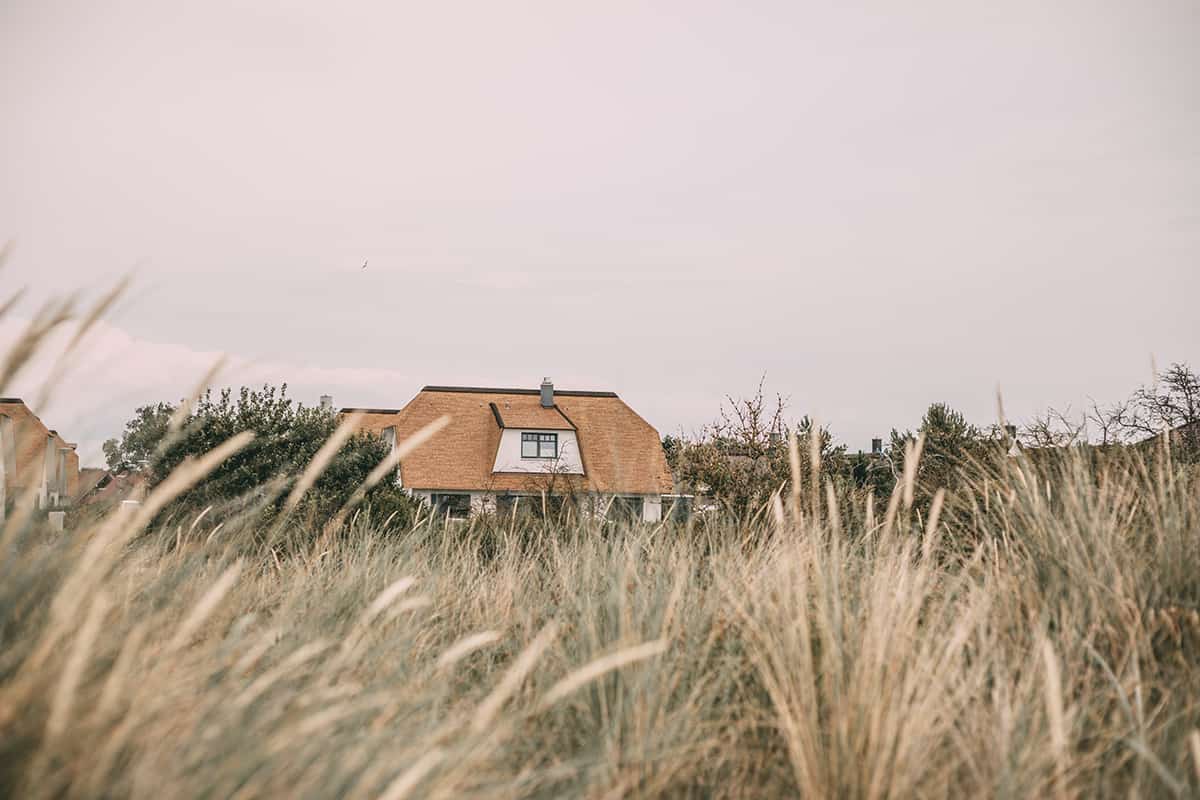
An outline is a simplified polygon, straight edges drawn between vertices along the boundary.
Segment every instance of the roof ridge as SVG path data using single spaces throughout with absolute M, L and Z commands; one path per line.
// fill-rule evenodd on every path
M 476 387 L 472 386 L 450 386 L 429 385 L 422 387 L 421 392 L 462 393 L 511 394 L 518 395 L 539 395 L 541 389 Z M 619 397 L 615 392 L 605 391 L 565 390 L 554 388 L 555 396 L 599 397 L 614 398 Z

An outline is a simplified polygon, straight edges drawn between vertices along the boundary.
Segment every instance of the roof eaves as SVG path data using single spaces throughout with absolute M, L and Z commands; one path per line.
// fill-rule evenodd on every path
M 388 409 L 366 408 L 347 407 L 340 409 L 339 413 L 354 413 L 377 414 L 398 414 L 402 409 Z

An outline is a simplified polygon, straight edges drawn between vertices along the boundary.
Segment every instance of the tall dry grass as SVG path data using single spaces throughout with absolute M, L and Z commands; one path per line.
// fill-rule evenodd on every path
M 1132 460 L 1097 473 L 1069 457 L 1041 469 L 1015 462 L 1008 477 L 990 476 L 988 506 L 959 503 L 941 522 L 914 506 L 866 528 L 864 516 L 828 507 L 833 495 L 780 503 L 763 527 L 667 526 L 614 530 L 597 525 L 443 528 L 429 521 L 401 536 L 382 537 L 361 520 L 317 549 L 252 552 L 210 534 L 217 523 L 114 536 L 97 552 L 100 533 L 86 530 L 55 539 L 35 527 L 10 535 L 0 568 L 0 785 L 8 796 L 421 797 L 504 796 L 800 795 L 809 797 L 1186 796 L 1200 788 L 1195 749 L 1200 725 L 1200 587 L 1196 571 L 1200 505 L 1196 476 Z
M 962 490 L 923 502 L 906 485 L 880 510 L 824 486 L 798 487 L 773 501 L 757 523 L 615 528 L 584 520 L 562 525 L 494 520 L 447 528 L 429 520 L 386 536 L 360 514 L 337 536 L 252 539 L 236 520 L 186 519 L 148 530 L 153 510 L 202 476 L 223 453 L 195 461 L 148 500 L 146 513 L 55 536 L 38 526 L 35 513 L 12 514 L 0 541 L 0 795 L 30 797 L 765 797 L 1184 797 L 1200 790 L 1200 481 L 1165 452 L 1096 457 L 1081 451 L 976 468 Z

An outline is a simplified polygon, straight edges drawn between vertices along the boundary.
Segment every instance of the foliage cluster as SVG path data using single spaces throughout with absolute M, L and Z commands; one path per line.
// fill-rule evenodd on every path
M 1025 424 L 1021 438 L 1029 445 L 1039 447 L 1060 447 L 1083 443 L 1094 443 L 1102 447 L 1145 442 L 1170 431 L 1180 456 L 1191 461 L 1200 461 L 1200 376 L 1186 363 L 1173 363 L 1167 369 L 1156 372 L 1152 382 L 1138 387 L 1125 400 L 1103 404 L 1091 399 L 1084 410 L 1074 413 L 1070 407 L 1063 409 L 1050 408 Z
M 146 471 L 150 490 L 159 484 L 185 460 L 204 454 L 237 434 L 247 431 L 254 433 L 254 439 L 176 501 L 174 509 L 254 507 L 270 518 L 279 510 L 286 492 L 339 425 L 338 416 L 330 410 L 294 403 L 284 386 L 207 392 L 182 411 L 166 402 L 140 407 L 127 425 L 122 440 L 106 443 L 110 466 L 135 465 Z M 389 445 L 376 435 L 363 432 L 349 436 L 306 494 L 299 513 L 311 519 L 328 519 L 347 503 L 375 467 L 389 455 Z M 363 501 L 377 520 L 391 517 L 399 527 L 410 523 L 416 505 L 396 486 L 395 471 L 368 491 Z
M 850 453 L 844 445 L 836 445 L 829 428 L 816 429 L 807 415 L 794 425 L 788 422 L 786 401 L 778 395 L 771 401 L 764 395 L 762 381 L 753 395 L 738 399 L 728 395 L 717 420 L 693 437 L 664 437 L 664 452 L 683 490 L 713 497 L 728 511 L 740 517 L 761 509 L 771 495 L 789 491 L 791 468 L 788 438 L 796 438 L 799 485 L 810 485 L 814 478 L 833 487 L 842 497 L 856 497 L 866 492 L 885 503 L 903 475 L 908 458 L 920 452 L 914 463 L 914 493 L 926 503 L 941 489 L 954 493 L 982 468 L 995 469 L 1014 454 L 1017 442 L 1044 453 L 1073 446 L 1107 449 L 1135 444 L 1153 447 L 1158 436 L 1168 431 L 1176 460 L 1186 463 L 1200 463 L 1200 380 L 1187 364 L 1175 364 L 1159 374 L 1152 385 L 1140 387 L 1124 402 L 1102 407 L 1096 403 L 1077 419 L 1053 408 L 1020 427 L 976 426 L 948 404 L 932 403 L 915 430 L 892 430 L 880 453 Z M 814 442 L 820 461 L 810 458 Z M 819 473 L 812 473 L 811 463 L 821 464 Z

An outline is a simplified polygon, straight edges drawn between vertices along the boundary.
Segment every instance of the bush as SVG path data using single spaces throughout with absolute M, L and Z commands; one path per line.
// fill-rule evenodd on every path
M 268 518 L 276 514 L 295 480 L 338 427 L 338 416 L 331 411 L 298 404 L 288 397 L 286 384 L 277 389 L 268 385 L 257 391 L 242 387 L 236 396 L 227 389 L 214 396 L 211 391 L 202 396 L 176 433 L 166 435 L 158 444 L 149 469 L 151 488 L 166 478 L 184 459 L 204 454 L 244 430 L 256 434 L 252 442 L 213 471 L 211 475 L 180 497 L 173 508 L 198 509 L 212 505 L 217 507 L 250 506 L 258 508 Z M 389 446 L 377 435 L 364 432 L 351 436 L 325 468 L 298 510 L 302 517 L 329 519 L 346 503 L 371 472 L 389 453 Z M 389 519 L 403 527 L 411 521 L 416 505 L 396 486 L 395 471 L 367 492 L 364 502 L 376 520 Z
M 812 487 L 814 481 L 844 474 L 849 469 L 844 446 L 835 446 L 829 429 L 817 426 L 807 415 L 792 425 L 786 419 L 786 402 L 778 396 L 773 403 L 765 399 L 761 381 L 754 395 L 736 400 L 729 396 L 721 409 L 719 419 L 705 428 L 693 439 L 666 437 L 663 442 L 664 452 L 681 488 L 690 493 L 712 495 L 725 511 L 739 517 L 746 517 L 761 507 L 773 493 L 787 490 L 792 480 L 788 442 L 791 437 L 796 438 L 800 458 L 798 478 L 802 486 Z M 812 475 L 810 451 L 815 441 L 819 451 L 818 474 Z

